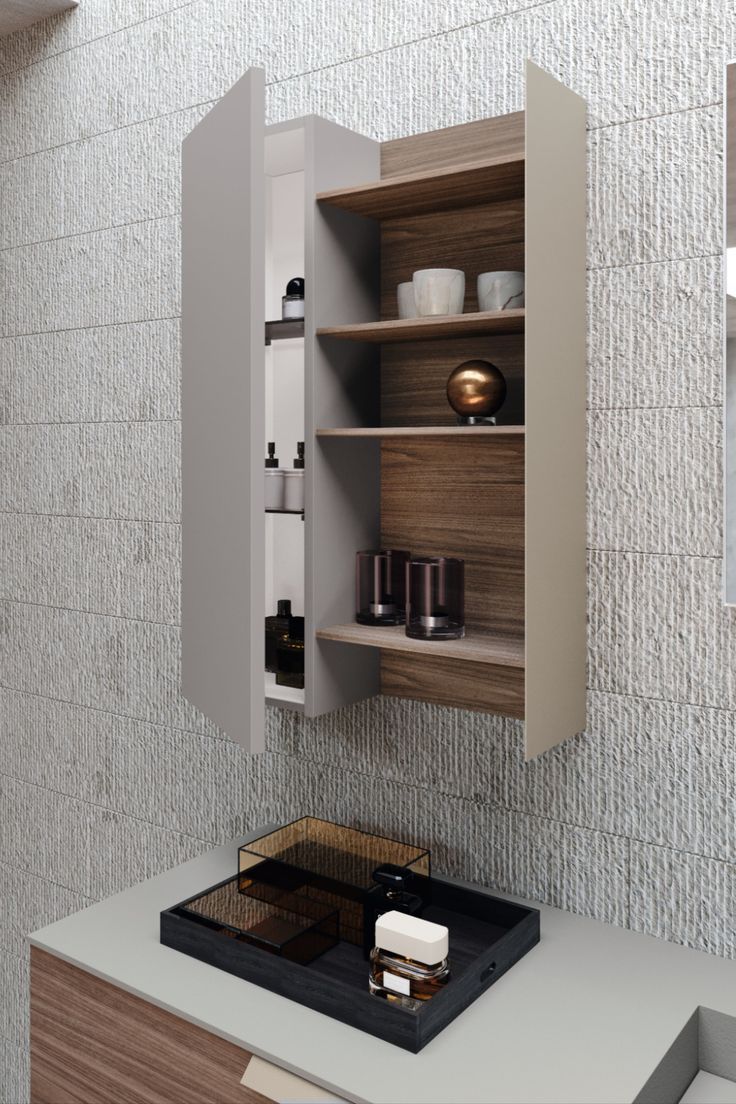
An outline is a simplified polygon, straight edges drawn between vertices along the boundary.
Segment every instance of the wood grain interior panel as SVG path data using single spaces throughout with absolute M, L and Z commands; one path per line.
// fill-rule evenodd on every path
M 487 666 L 444 658 L 434 659 L 383 651 L 381 655 L 381 693 L 391 696 L 428 701 L 432 703 L 501 714 L 524 719 L 524 671 L 516 668 Z
M 497 415 L 498 424 L 519 425 L 524 424 L 524 335 L 503 336 L 462 338 L 439 341 L 428 341 L 384 346 L 381 350 L 381 423 L 386 426 L 457 425 L 457 417 L 446 399 L 446 384 L 449 373 L 463 361 L 479 358 L 493 362 L 504 374 L 507 384 L 507 398 Z
M 251 1055 L 241 1048 L 35 947 L 31 952 L 31 1104 L 235 1104 L 269 1104 L 265 1097 L 239 1084 Z
M 482 439 L 408 438 L 385 440 L 381 447 L 381 547 L 406 549 L 415 554 L 460 556 L 465 559 L 466 623 L 469 629 L 524 637 L 524 440 L 516 437 L 486 437 Z
M 381 144 L 381 178 L 449 166 L 457 163 L 481 159 L 492 154 L 501 156 L 525 153 L 525 117 L 522 111 L 492 118 L 484 119 L 389 141 Z
M 396 284 L 410 280 L 417 269 L 444 267 L 460 269 L 466 273 L 464 313 L 478 311 L 476 288 L 477 276 L 482 272 L 500 270 L 524 271 L 524 202 L 523 197 L 501 202 L 489 202 L 473 207 L 406 216 L 384 221 L 381 228 L 381 319 L 394 319 L 398 317 Z

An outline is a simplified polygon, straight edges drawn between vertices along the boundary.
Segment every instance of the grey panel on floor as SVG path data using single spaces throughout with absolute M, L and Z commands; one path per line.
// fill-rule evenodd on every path
M 633 1104 L 677 1104 L 698 1070 L 698 1039 L 699 1019 L 697 1009 L 687 1022 L 636 1098 Z
M 717 1076 L 700 1070 L 680 1101 L 680 1104 L 736 1104 L 736 1085 L 732 1080 Z

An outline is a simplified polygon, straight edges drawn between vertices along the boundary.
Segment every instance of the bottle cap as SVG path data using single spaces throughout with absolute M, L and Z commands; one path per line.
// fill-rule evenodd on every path
M 304 459 L 304 442 L 300 441 L 297 445 L 297 456 L 294 460 L 293 467 L 296 469 L 304 469 L 305 464 Z
M 449 935 L 448 928 L 399 911 L 392 911 L 379 916 L 375 926 L 375 943 L 378 948 L 427 965 L 433 965 L 447 958 L 449 946 Z
M 280 599 L 277 603 L 277 615 L 280 617 L 291 617 L 291 601 L 289 600 Z
M 265 468 L 278 468 L 279 464 L 279 460 L 275 455 L 275 442 L 268 442 L 268 456 L 265 461 Z
M 286 295 L 304 298 L 305 283 L 303 277 L 295 277 L 288 281 L 286 288 Z
M 372 876 L 375 881 L 390 890 L 399 892 L 405 889 L 408 882 L 413 876 L 412 872 L 408 868 L 399 866 L 391 863 L 384 863 L 375 869 Z

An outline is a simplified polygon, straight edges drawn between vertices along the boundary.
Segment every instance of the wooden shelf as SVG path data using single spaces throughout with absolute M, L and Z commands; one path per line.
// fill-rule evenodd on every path
M 387 651 L 431 657 L 445 657 L 480 664 L 525 669 L 525 648 L 523 640 L 506 636 L 475 632 L 468 633 L 461 640 L 433 641 L 416 640 L 407 636 L 404 626 L 365 626 L 354 623 L 329 627 L 316 632 L 318 638 L 328 640 L 383 649 Z
M 318 202 L 332 205 L 354 213 L 378 219 L 385 219 L 477 205 L 519 197 L 524 194 L 525 156 L 519 153 L 401 176 L 396 176 L 350 188 L 317 193 Z
M 468 426 L 448 425 L 446 426 L 367 427 L 317 429 L 316 436 L 322 438 L 390 438 L 413 437 L 519 437 L 525 434 L 525 426 Z
M 401 319 L 321 328 L 317 330 L 318 336 L 325 336 L 338 339 L 382 344 L 470 336 L 486 336 L 522 333 L 524 329 L 525 309 L 515 309 L 502 311 L 426 317 L 411 319 Z
M 288 319 L 284 320 L 279 320 L 267 321 L 265 325 L 265 344 L 269 345 L 275 340 L 291 339 L 304 337 L 304 319 Z

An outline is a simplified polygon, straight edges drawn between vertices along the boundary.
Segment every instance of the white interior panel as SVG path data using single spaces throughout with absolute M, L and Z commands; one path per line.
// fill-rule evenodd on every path
M 304 275 L 304 171 L 266 176 L 266 319 L 279 320 L 282 313 L 282 297 L 291 278 Z M 267 441 L 275 441 L 280 467 L 291 469 L 297 454 L 297 442 L 305 440 L 304 389 L 304 339 L 274 340 L 266 350 L 265 423 Z M 266 514 L 265 519 L 266 547 L 266 576 L 264 616 L 275 613 L 278 599 L 290 599 L 294 615 L 304 616 L 305 544 L 304 523 L 298 515 Z M 269 137 L 266 144 L 267 167 L 292 166 L 297 157 L 303 160 L 303 131 L 288 131 Z M 266 696 L 293 703 L 304 701 L 304 691 L 276 686 L 274 675 L 269 675 L 266 682 Z

